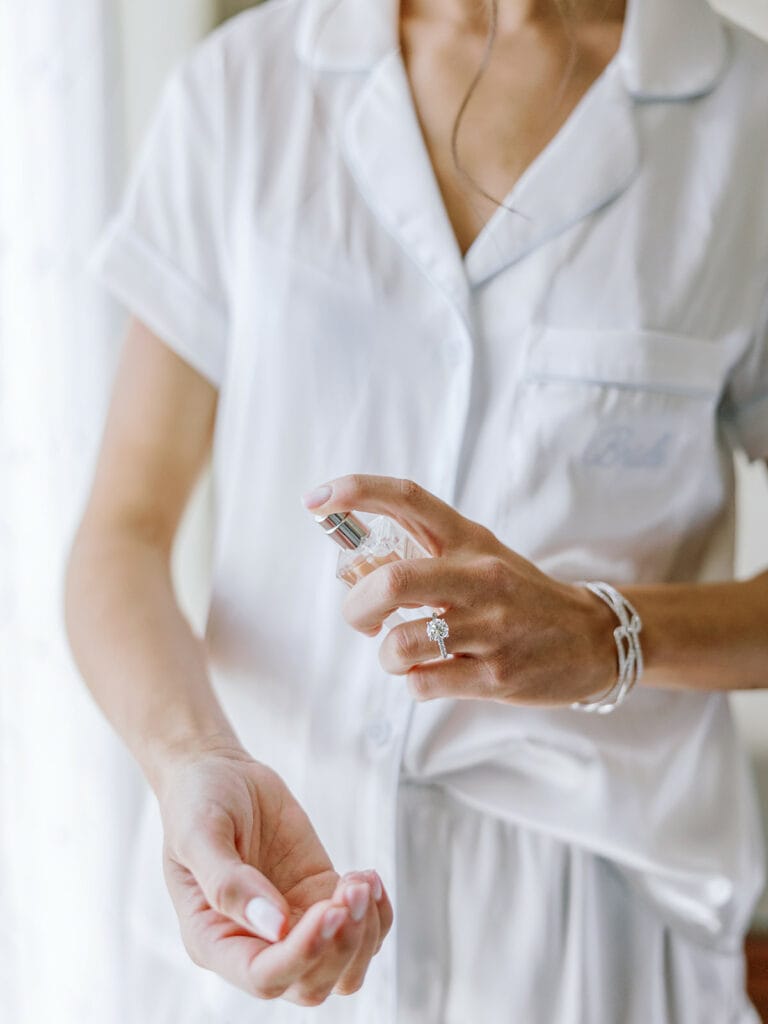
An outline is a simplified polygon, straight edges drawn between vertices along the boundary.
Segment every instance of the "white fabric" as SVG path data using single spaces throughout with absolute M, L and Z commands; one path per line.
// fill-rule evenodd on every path
M 124 317 L 84 273 L 84 259 L 115 200 L 119 125 L 113 111 L 116 29 L 112 4 L 103 0 L 80 0 L 75 4 L 39 0 L 35 4 L 0 3 L 0 487 L 0 895 L 0 1020 L 13 1024 L 122 1024 L 122 967 L 128 941 L 123 923 L 126 876 L 143 787 L 140 773 L 86 691 L 71 659 L 62 624 L 62 578 L 68 544 L 80 515 L 108 397 L 116 353 L 105 346 L 105 338 L 113 338 Z
M 418 890 L 418 879 L 395 877 L 398 774 L 440 782 L 455 798 L 495 818 L 612 861 L 647 911 L 695 948 L 736 956 L 763 878 L 761 839 L 752 781 L 723 695 L 638 688 L 612 716 L 445 700 L 414 706 L 403 684 L 382 673 L 372 641 L 349 630 L 339 610 L 344 588 L 334 579 L 335 550 L 299 503 L 303 490 L 345 472 L 409 476 L 489 528 L 511 547 L 560 579 L 600 578 L 614 582 L 730 579 L 733 567 L 733 445 L 755 458 L 768 456 L 768 362 L 764 303 L 768 278 L 768 132 L 761 112 L 768 102 L 767 46 L 694 0 L 630 0 L 620 52 L 506 198 L 525 218 L 499 208 L 462 260 L 420 134 L 397 44 L 395 0 L 276 0 L 214 32 L 171 77 L 124 202 L 94 255 L 94 268 L 113 291 L 220 390 L 213 465 L 217 509 L 212 600 L 205 636 L 216 691 L 247 748 L 281 772 L 310 814 L 339 869 L 376 865 L 399 901 Z M 197 1013 L 280 1022 L 304 1018 L 286 1003 L 247 1008 L 230 986 L 209 975 L 190 983 L 157 865 L 160 840 L 156 812 L 148 806 L 136 899 L 171 993 L 191 983 L 208 993 Z M 390 1024 L 397 1019 L 396 932 L 376 959 L 360 994 L 313 1010 L 311 1020 Z M 513 880 L 487 877 L 503 904 Z M 142 1024 L 164 1019 L 147 1005 Z
M 667 924 L 638 896 L 630 880 L 609 860 L 587 850 L 465 807 L 439 786 L 410 782 L 401 786 L 399 869 L 405 878 L 419 879 L 411 900 L 403 899 L 399 908 L 402 938 L 397 955 L 403 1007 L 397 1024 L 467 1024 L 472 1021 L 538 1024 L 644 1024 L 661 1021 L 689 1024 L 758 1024 L 759 1018 L 744 996 L 744 963 L 742 953 L 705 949 Z M 503 901 L 486 880 L 507 877 Z M 440 850 L 425 871 L 425 851 Z

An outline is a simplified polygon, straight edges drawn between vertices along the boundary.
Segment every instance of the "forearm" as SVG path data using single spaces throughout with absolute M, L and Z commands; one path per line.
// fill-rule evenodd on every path
M 643 628 L 640 636 L 645 664 L 642 686 L 691 689 L 700 691 L 768 688 L 768 571 L 748 580 L 700 584 L 694 583 L 624 586 L 618 588 L 636 608 L 643 622 Z
M 154 791 L 158 789 L 164 769 L 175 756 L 195 747 L 238 742 L 233 730 L 217 700 L 209 680 L 203 641 L 194 634 L 176 601 L 167 555 L 159 546 L 130 532 L 114 530 L 79 537 L 73 545 L 67 570 L 65 590 L 65 615 L 67 632 L 73 655 L 85 682 L 97 702 L 137 760 Z

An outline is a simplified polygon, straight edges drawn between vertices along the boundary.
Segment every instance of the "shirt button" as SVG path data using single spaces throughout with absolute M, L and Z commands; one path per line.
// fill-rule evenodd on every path
M 368 723 L 365 730 L 366 736 L 370 743 L 375 747 L 380 748 L 386 745 L 392 737 L 392 726 L 389 720 L 385 719 L 374 719 Z

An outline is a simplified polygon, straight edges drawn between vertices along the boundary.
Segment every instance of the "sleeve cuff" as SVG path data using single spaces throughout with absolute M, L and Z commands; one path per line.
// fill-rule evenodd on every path
M 109 224 L 89 256 L 88 271 L 100 281 L 120 303 L 143 322 L 169 347 L 218 389 L 221 385 L 224 374 L 227 319 L 223 310 L 165 258 L 144 241 L 132 228 L 118 219 Z

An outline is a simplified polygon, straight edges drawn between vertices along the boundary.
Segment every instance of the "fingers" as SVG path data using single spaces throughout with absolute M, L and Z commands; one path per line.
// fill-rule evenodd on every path
M 253 866 L 243 862 L 235 846 L 233 826 L 230 817 L 223 817 L 205 828 L 197 828 L 185 840 L 181 852 L 188 868 L 192 872 L 210 907 L 237 922 L 249 931 L 271 942 L 277 941 L 285 934 L 289 923 L 289 907 L 281 893 L 266 877 Z
M 381 565 L 358 581 L 345 596 L 341 609 L 348 623 L 359 631 L 367 634 L 377 630 L 391 613 L 401 607 L 418 607 L 424 605 L 439 608 L 446 608 L 457 605 L 471 605 L 476 599 L 476 581 L 470 565 L 461 559 L 416 558 L 398 560 Z
M 182 935 L 186 949 L 195 965 L 212 971 L 254 997 L 258 995 L 251 976 L 252 965 L 265 948 L 269 948 L 262 939 L 238 932 L 236 924 L 220 916 L 214 925 L 203 920 L 182 926 Z M 208 909 L 207 914 L 213 916 L 216 912 Z
M 328 514 L 352 509 L 387 514 L 397 521 L 434 556 L 459 548 L 475 538 L 483 528 L 460 514 L 454 508 L 411 480 L 382 476 L 356 474 L 336 478 L 304 496 L 304 504 L 316 514 Z M 323 493 L 329 487 L 329 493 Z
M 390 902 L 376 872 L 351 872 L 340 879 L 332 898 L 310 908 L 285 940 L 265 949 L 252 966 L 251 979 L 261 997 L 272 998 L 278 994 L 288 1001 L 310 1006 L 318 1005 L 332 993 L 349 994 L 360 989 L 369 964 L 391 927 L 393 916 Z
M 372 898 L 378 913 L 379 925 L 379 936 L 374 950 L 374 954 L 378 952 L 393 923 L 394 916 L 392 906 L 385 888 L 378 873 L 372 869 L 362 874 L 368 879 L 371 888 Z
M 208 909 L 185 928 L 185 946 L 194 962 L 200 966 L 213 971 L 258 999 L 270 1000 L 283 997 L 293 1002 L 315 1005 L 322 995 L 316 982 L 301 987 L 302 977 L 325 961 L 330 976 L 326 995 L 356 950 L 363 928 L 362 922 L 353 923 L 348 908 L 333 905 L 332 900 L 321 900 L 308 909 L 283 941 L 267 945 L 263 940 L 242 934 L 235 923 Z
M 318 901 L 307 909 L 284 938 L 274 944 L 243 932 L 238 923 L 209 907 L 192 873 L 169 857 L 164 862 L 169 890 L 180 913 L 181 931 L 185 946 L 194 963 L 217 973 L 256 998 L 269 1000 L 281 997 L 288 1001 L 308 1006 L 318 1005 L 334 991 L 348 995 L 361 985 L 371 958 L 378 950 L 392 923 L 391 905 L 375 872 L 355 872 L 340 881 L 331 898 Z M 378 900 L 372 897 L 372 885 L 377 892 Z
M 339 888 L 352 880 L 367 881 L 370 888 L 370 905 L 365 918 L 365 930 L 357 950 L 334 986 L 333 991 L 340 994 L 350 994 L 356 991 L 362 986 L 370 961 L 379 949 L 383 940 L 381 905 L 385 898 L 383 886 L 376 872 L 350 872 L 340 880 Z
M 405 678 L 410 693 L 417 701 L 425 701 L 440 697 L 447 697 L 471 699 L 498 699 L 498 690 L 485 662 L 469 655 L 458 655 L 448 659 L 425 663 L 408 671 Z
M 394 916 L 393 909 L 386 890 L 379 880 L 381 887 L 381 896 L 378 898 L 374 890 L 374 898 L 379 916 L 379 936 L 377 944 L 374 950 L 374 954 L 378 953 L 384 940 L 392 927 Z
M 421 618 L 395 626 L 384 638 L 379 649 L 379 660 L 385 671 L 393 675 L 404 675 L 415 666 L 441 657 L 438 643 L 427 636 L 427 626 L 431 619 Z M 463 614 L 457 609 L 452 609 L 445 617 L 449 627 L 449 634 L 445 641 L 448 653 L 453 656 L 469 654 L 480 658 L 491 649 L 490 636 L 479 628 L 476 617 Z
M 359 917 L 357 934 L 351 937 L 357 940 L 354 945 L 348 946 L 345 951 L 348 955 L 342 960 L 333 960 L 329 957 L 305 973 L 295 987 L 302 996 L 326 998 L 332 992 L 345 995 L 357 991 L 362 984 L 367 968 L 378 941 L 379 931 L 378 913 L 371 897 L 369 886 L 365 883 L 353 886 L 361 893 L 366 893 L 364 902 L 358 899 L 357 913 Z M 338 938 L 343 942 L 343 928 Z M 346 924 L 347 931 L 351 931 L 351 926 Z
M 301 1005 L 317 1005 L 326 998 L 340 981 L 352 961 L 360 964 L 360 981 L 370 958 L 378 938 L 378 916 L 370 896 L 370 888 L 367 882 L 350 880 L 338 888 L 332 899 L 312 906 L 285 940 L 264 950 L 253 965 L 253 976 L 259 991 L 270 993 L 280 989 L 283 998 Z
M 263 998 L 274 998 L 279 995 L 291 1001 L 312 1005 L 326 996 L 357 949 L 364 930 L 364 921 L 353 918 L 349 907 L 336 904 L 331 899 L 320 901 L 309 908 L 285 939 L 264 949 L 254 961 L 251 970 L 251 978 L 256 994 Z

